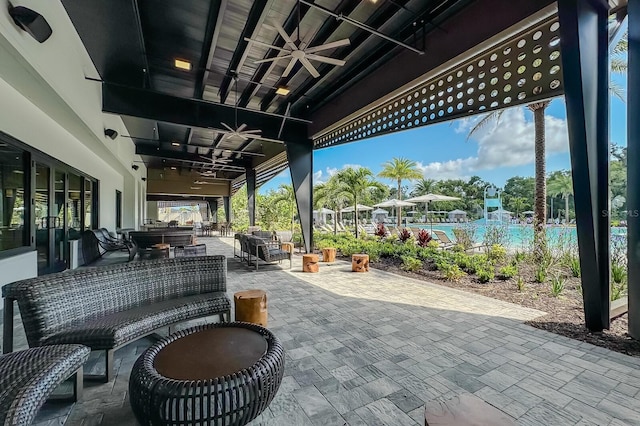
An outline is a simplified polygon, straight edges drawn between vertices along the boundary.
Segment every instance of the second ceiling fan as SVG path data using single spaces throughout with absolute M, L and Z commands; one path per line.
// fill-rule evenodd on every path
M 284 47 L 279 47 L 253 39 L 245 38 L 245 41 L 268 47 L 286 54 L 270 58 L 255 61 L 255 63 L 262 63 L 289 59 L 289 63 L 282 74 L 283 78 L 288 77 L 294 66 L 299 61 L 304 67 L 314 78 L 318 78 L 320 74 L 310 61 L 311 60 L 330 64 L 338 66 L 343 66 L 346 61 L 316 54 L 319 52 L 326 50 L 343 46 L 350 45 L 350 39 L 346 38 L 314 47 L 309 46 L 313 34 L 310 30 L 303 41 L 300 37 L 300 4 L 298 1 L 298 18 L 297 39 L 295 42 L 292 38 L 277 21 L 273 21 L 273 26 L 285 42 Z

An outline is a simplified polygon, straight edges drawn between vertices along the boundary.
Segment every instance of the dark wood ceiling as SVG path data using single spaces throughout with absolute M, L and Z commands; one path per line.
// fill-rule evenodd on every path
M 469 6 L 482 7 L 483 3 L 511 5 L 512 10 L 531 2 L 523 0 L 327 0 L 315 2 L 324 8 L 357 21 L 420 50 L 426 50 L 426 55 L 419 55 L 343 20 L 339 20 L 316 8 L 291 0 L 62 0 L 100 75 L 88 76 L 107 82 L 184 98 L 199 99 L 282 116 L 290 105 L 289 116 L 312 119 L 317 112 L 325 114 L 334 99 L 344 94 L 375 70 L 383 68 L 401 54 L 417 60 L 429 54 L 428 39 L 451 36 L 447 23 Z M 281 161 L 266 162 L 275 157 L 282 158 L 284 144 L 259 138 L 244 140 L 223 140 L 223 129 L 202 128 L 153 120 L 127 117 L 125 125 L 149 168 L 174 167 L 192 169 L 217 169 L 221 176 L 233 179 L 243 174 L 242 168 L 269 164 L 258 177 L 258 183 L 262 183 L 287 165 Z M 278 56 L 279 50 L 248 42 L 245 37 L 282 48 L 286 43 L 273 26 L 276 21 L 295 39 L 311 39 L 310 46 L 316 46 L 348 37 L 351 44 L 321 52 L 326 56 L 347 61 L 343 66 L 313 62 L 321 76 L 315 79 L 299 62 L 287 78 L 281 78 L 289 60 L 260 63 L 255 61 Z M 484 31 L 489 37 L 523 18 L 514 12 L 508 19 L 497 19 L 496 27 Z M 522 11 L 524 16 L 549 4 L 552 0 L 542 0 Z M 173 65 L 176 58 L 192 63 L 191 71 L 179 70 Z M 286 97 L 275 94 L 277 86 L 288 86 L 291 91 Z M 209 158 L 225 158 L 224 163 L 211 164 Z M 489 14 L 504 14 L 502 10 L 485 10 Z M 482 25 L 492 26 L 492 20 L 485 17 Z

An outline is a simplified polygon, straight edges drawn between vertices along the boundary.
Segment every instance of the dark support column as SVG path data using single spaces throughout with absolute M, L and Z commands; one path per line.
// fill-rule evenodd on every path
M 558 0 L 558 8 L 563 71 L 576 213 L 576 220 L 586 327 L 593 332 L 609 328 L 610 299 L 609 276 L 610 249 L 609 186 L 609 126 L 608 122 L 609 104 L 608 33 L 607 29 L 608 5 L 606 0 Z
M 300 142 L 287 142 L 286 145 L 287 156 L 299 215 L 301 227 L 306 253 L 311 253 L 313 246 L 313 213 L 312 209 L 313 201 L 313 184 L 312 180 L 313 172 L 313 144 L 312 140 L 305 140 Z
M 628 0 L 628 53 L 627 124 L 628 129 L 627 142 L 627 167 L 628 255 L 628 332 L 634 339 L 640 339 L 640 194 L 638 190 L 640 183 L 640 165 L 638 161 L 640 157 L 640 120 L 637 119 L 640 114 L 640 0 Z
M 207 199 L 207 203 L 209 207 L 210 213 L 209 221 L 214 223 L 217 222 L 218 201 L 214 198 L 215 199 Z
M 254 169 L 250 168 L 246 168 L 247 195 L 248 209 L 249 222 L 249 226 L 255 226 L 256 199 L 255 193 L 256 189 L 256 173 Z
M 223 199 L 223 206 L 225 214 L 225 221 L 228 223 L 232 222 L 231 221 L 231 211 L 230 196 L 224 196 Z

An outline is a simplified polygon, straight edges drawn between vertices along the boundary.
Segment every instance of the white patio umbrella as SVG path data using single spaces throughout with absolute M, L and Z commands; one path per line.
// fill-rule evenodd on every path
M 428 217 L 429 207 L 430 202 L 439 201 L 451 201 L 460 200 L 460 198 L 437 194 L 430 193 L 424 195 L 407 199 L 406 201 L 417 203 L 422 202 L 426 203 L 426 217 Z M 433 222 L 431 221 L 431 232 L 433 227 Z
M 357 206 L 356 206 L 358 211 L 364 211 L 373 210 L 373 208 L 365 205 L 357 204 Z M 350 206 L 340 210 L 343 212 L 354 212 L 355 210 L 354 206 Z
M 374 205 L 374 207 L 392 207 L 397 208 L 398 213 L 397 218 L 397 222 L 399 227 L 401 224 L 401 207 L 411 207 L 416 205 L 411 202 L 395 199 L 391 199 L 384 202 Z

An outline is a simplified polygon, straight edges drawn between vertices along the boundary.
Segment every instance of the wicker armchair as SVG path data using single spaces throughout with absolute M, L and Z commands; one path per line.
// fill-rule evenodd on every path
M 129 255 L 129 261 L 133 260 L 137 252 L 138 247 L 134 242 L 114 239 L 104 227 L 96 230 L 86 231 L 93 233 L 101 256 L 105 253 L 111 251 L 128 251 Z
M 2 289 L 2 294 L 5 298 L 4 315 L 4 352 L 12 352 L 13 340 L 13 301 L 18 302 L 27 339 L 30 347 L 56 344 L 82 344 L 92 349 L 106 352 L 105 376 L 99 377 L 108 381 L 113 377 L 113 354 L 115 350 L 141 337 L 148 335 L 161 328 L 195 318 L 218 315 L 221 321 L 230 320 L 230 301 L 226 294 L 226 279 L 227 265 L 225 256 L 204 256 L 153 260 L 46 275 L 5 285 Z
M 89 348 L 79 345 L 55 345 L 39 348 L 32 348 L 5 355 L 0 356 L 0 425 L 27 425 L 32 424 L 40 408 L 51 395 L 58 385 L 74 375 L 74 390 L 69 399 L 76 401 L 81 397 L 82 389 L 82 367 L 88 358 L 90 352 Z
M 277 262 L 281 263 L 282 260 L 289 259 L 289 268 L 290 270 L 292 265 L 291 252 L 284 250 L 282 250 L 278 241 L 267 241 L 259 237 L 249 236 L 247 239 L 248 251 L 247 249 L 248 257 L 248 264 L 251 265 L 251 261 L 255 259 L 256 272 L 258 269 L 259 259 L 267 263 Z

